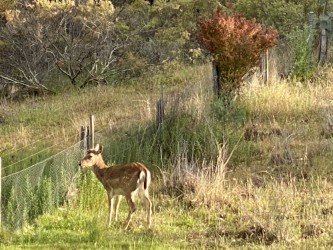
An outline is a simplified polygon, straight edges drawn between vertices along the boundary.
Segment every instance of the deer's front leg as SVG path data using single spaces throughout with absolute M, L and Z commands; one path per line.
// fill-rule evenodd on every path
M 115 217 L 115 221 L 117 221 L 118 217 L 118 213 L 120 202 L 122 197 L 119 195 L 118 195 L 114 197 L 114 201 Z
M 109 209 L 108 222 L 108 226 L 110 226 L 112 221 L 113 206 L 114 200 L 112 190 L 110 191 L 107 190 L 108 201 Z

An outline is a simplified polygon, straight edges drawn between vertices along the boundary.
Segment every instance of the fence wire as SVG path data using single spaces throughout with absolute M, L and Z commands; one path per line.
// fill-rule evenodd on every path
M 79 170 L 78 163 L 85 151 L 84 142 L 80 141 L 61 152 L 47 159 L 15 173 L 6 176 L 1 179 L 2 183 L 2 204 L 1 209 L 3 226 L 15 229 L 20 227 L 25 223 L 30 223 L 38 216 L 64 204 L 72 186 L 75 181 L 75 177 Z

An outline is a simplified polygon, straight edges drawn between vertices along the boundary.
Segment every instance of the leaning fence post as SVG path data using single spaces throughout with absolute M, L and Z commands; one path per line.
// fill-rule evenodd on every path
M 88 143 L 88 139 L 89 133 L 88 135 L 89 130 L 87 129 L 90 129 L 86 126 L 81 126 L 80 135 L 80 148 L 83 150 L 87 150 L 89 145 L 88 146 L 89 141 Z
M 160 99 L 157 101 L 156 106 L 156 124 L 158 129 L 162 127 L 164 116 L 164 108 L 163 91 L 163 86 L 161 82 L 160 89 Z
M 81 126 L 80 133 L 80 149 L 85 149 L 85 127 L 83 126 Z
M 90 115 L 90 128 L 89 132 L 90 136 L 90 148 L 93 148 L 94 146 L 94 142 L 95 138 L 93 137 L 95 137 L 94 132 L 94 122 L 95 120 L 94 115 Z
M 220 97 L 221 93 L 221 81 L 220 76 L 221 78 L 221 72 L 219 67 L 215 61 L 212 61 L 212 65 L 213 83 L 213 91 L 214 95 Z

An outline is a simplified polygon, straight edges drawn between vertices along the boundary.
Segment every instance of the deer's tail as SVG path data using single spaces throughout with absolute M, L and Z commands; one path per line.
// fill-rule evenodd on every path
M 139 163 L 136 163 L 141 166 L 141 170 L 139 174 L 139 178 L 138 183 L 142 183 L 143 181 L 145 191 L 149 186 L 151 181 L 151 176 L 150 172 L 143 164 Z

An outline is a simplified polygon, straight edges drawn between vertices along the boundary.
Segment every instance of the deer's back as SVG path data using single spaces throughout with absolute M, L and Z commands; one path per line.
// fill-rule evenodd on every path
M 101 169 L 94 172 L 98 178 L 102 183 L 106 189 L 113 189 L 114 194 L 118 194 L 123 195 L 128 192 L 132 192 L 138 188 L 139 181 L 141 172 L 144 171 L 146 178 L 149 171 L 143 164 L 136 162 L 132 162 L 134 163 L 120 164 L 114 165 L 107 168 Z

